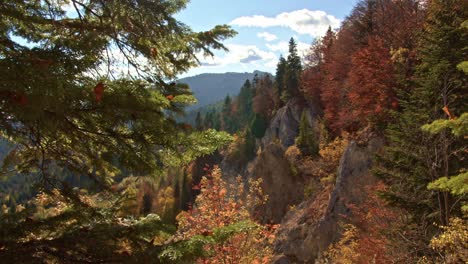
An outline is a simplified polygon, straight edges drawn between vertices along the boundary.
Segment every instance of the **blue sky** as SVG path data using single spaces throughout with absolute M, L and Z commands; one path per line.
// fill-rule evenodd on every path
M 292 36 L 296 39 L 300 53 L 304 53 L 316 37 L 322 36 L 330 24 L 334 28 L 339 27 L 340 23 L 351 11 L 357 0 L 240 0 L 234 1 L 192 0 L 183 11 L 177 14 L 176 18 L 183 22 L 196 31 L 206 31 L 219 24 L 229 24 L 238 32 L 237 36 L 224 42 L 230 52 L 216 52 L 214 58 L 199 56 L 203 66 L 192 69 L 181 77 L 189 76 L 209 72 L 251 72 L 255 70 L 274 72 L 280 54 L 287 55 L 287 43 Z

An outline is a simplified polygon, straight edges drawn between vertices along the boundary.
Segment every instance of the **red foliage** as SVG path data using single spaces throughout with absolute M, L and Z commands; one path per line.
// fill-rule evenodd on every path
M 324 64 L 324 81 L 321 96 L 325 117 L 332 132 L 338 135 L 343 126 L 342 122 L 346 122 L 347 121 L 340 116 L 347 103 L 346 89 L 347 85 L 347 76 L 350 69 L 352 67 L 350 55 L 354 53 L 355 47 L 354 42 L 354 38 L 351 31 L 345 27 L 337 34 L 337 40 L 331 48 L 329 58 Z
M 349 90 L 348 95 L 349 103 L 349 109 L 345 113 L 344 118 L 351 120 L 360 127 L 365 127 L 369 121 L 374 122 L 385 122 L 388 110 L 394 106 L 396 102 L 396 98 L 394 90 L 395 84 L 395 77 L 389 49 L 385 48 L 383 42 L 380 38 L 371 38 L 367 47 L 363 48 L 354 54 L 352 58 L 352 67 L 348 77 Z
M 367 125 L 369 118 L 373 123 L 386 121 L 386 110 L 391 108 L 395 109 L 399 106 L 393 91 L 394 87 L 405 89 L 404 83 L 409 81 L 412 77 L 416 60 L 414 50 L 417 38 L 424 16 L 421 5 L 415 0 L 383 1 L 361 1 L 346 20 L 336 35 L 328 33 L 326 37 L 313 45 L 307 59 L 309 66 L 303 73 L 302 79 L 304 95 L 313 101 L 319 94 L 328 126 L 335 135 L 339 135 L 342 130 L 353 131 Z M 396 55 L 392 58 L 391 49 Z M 395 59 L 398 65 L 396 69 Z
M 261 78 L 257 81 L 256 88 L 256 93 L 253 99 L 253 111 L 258 114 L 259 114 L 268 119 L 272 116 L 272 113 L 275 107 L 275 98 L 274 94 L 273 83 L 269 76 L 267 74 L 265 77 Z
M 105 88 L 103 83 L 101 82 L 99 82 L 94 88 L 94 90 L 95 98 L 97 102 L 101 102 L 104 92 L 104 88 Z
M 392 230 L 399 221 L 400 214 L 386 205 L 384 201 L 378 197 L 377 192 L 386 190 L 385 183 L 379 182 L 375 184 L 367 186 L 364 191 L 365 197 L 362 203 L 358 205 L 348 205 L 351 209 L 353 214 L 352 221 L 359 231 L 358 241 L 359 263 L 389 263 L 391 259 L 398 259 L 397 255 L 405 253 L 403 252 L 398 252 L 391 244 L 387 236 L 393 233 Z

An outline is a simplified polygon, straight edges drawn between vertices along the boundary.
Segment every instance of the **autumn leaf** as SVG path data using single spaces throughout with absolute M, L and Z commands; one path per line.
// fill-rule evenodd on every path
M 156 57 L 158 54 L 158 53 L 157 49 L 153 47 L 152 49 L 151 47 L 151 55 L 152 57 Z
M 447 115 L 451 121 L 452 120 L 454 119 L 454 118 L 451 113 L 448 107 L 449 106 L 444 106 L 442 109 Z
M 103 96 L 104 90 L 104 84 L 101 82 L 99 82 L 94 88 L 94 90 L 95 98 L 97 102 L 101 102 Z

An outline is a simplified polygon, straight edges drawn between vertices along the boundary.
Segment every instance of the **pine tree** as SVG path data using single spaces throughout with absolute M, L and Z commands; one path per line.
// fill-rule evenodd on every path
M 259 114 L 255 114 L 251 125 L 251 129 L 252 133 L 257 139 L 262 139 L 265 134 L 266 130 L 268 126 L 267 120 L 262 116 Z
M 280 99 L 282 95 L 285 90 L 286 90 L 285 85 L 285 77 L 287 66 L 287 62 L 281 54 L 279 61 L 277 65 L 275 79 L 276 96 Z M 279 104 L 277 107 L 278 108 L 282 106 L 282 100 L 278 100 Z
M 253 96 L 253 88 L 249 80 L 246 80 L 244 84 L 241 88 L 241 89 L 237 98 L 237 113 L 239 121 L 239 124 L 241 127 L 250 122 L 252 118 L 253 114 L 252 106 Z
M 304 155 L 317 156 L 318 154 L 319 149 L 316 138 L 316 135 L 314 135 L 313 131 L 309 124 L 306 113 L 304 110 L 302 113 L 300 122 L 299 127 L 299 134 L 297 138 L 296 139 L 296 144 Z
M 200 111 L 198 111 L 195 119 L 195 128 L 200 131 L 203 130 L 203 122 L 204 122 Z
M 222 118 L 221 128 L 225 131 L 226 131 L 230 133 L 234 133 L 236 130 L 235 122 L 234 117 L 232 113 L 232 100 L 231 98 L 228 94 L 225 98 L 221 114 Z
M 409 226 L 415 227 L 412 231 L 417 233 L 416 237 L 420 241 L 412 241 L 412 248 L 416 245 L 422 246 L 420 250 L 427 250 L 426 246 L 430 238 L 434 233 L 434 222 L 444 225 L 448 224 L 450 217 L 459 214 L 453 206 L 456 202 L 447 191 L 432 192 L 427 190 L 427 185 L 431 182 L 443 177 L 456 174 L 462 165 L 460 160 L 450 152 L 456 152 L 463 148 L 463 142 L 456 138 L 447 131 L 434 135 L 422 131 L 421 126 L 434 120 L 446 118 L 443 110 L 446 106 L 455 116 L 466 111 L 466 75 L 456 69 L 457 65 L 468 55 L 465 46 L 467 42 L 467 32 L 461 29 L 460 25 L 467 16 L 467 10 L 463 6 L 465 1 L 455 0 L 435 0 L 428 3 L 427 18 L 418 52 L 420 63 L 416 71 L 417 86 L 408 93 L 402 90 L 399 96 L 402 112 L 396 114 L 396 123 L 391 125 L 386 133 L 389 143 L 385 155 L 379 157 L 379 165 L 376 169 L 377 176 L 382 177 L 391 186 L 390 190 L 383 195 L 390 203 L 404 209 L 411 216 Z
M 0 85 L 0 136 L 13 142 L 15 147 L 4 160 L 2 175 L 31 174 L 46 193 L 32 201 L 32 206 L 23 212 L 2 217 L 0 223 L 0 244 L 9 246 L 6 250 L 1 250 L 2 259 L 20 263 L 32 263 L 48 259 L 52 262 L 113 262 L 116 256 L 136 256 L 153 245 L 147 241 L 169 231 L 157 216 L 151 214 L 141 219 L 129 219 L 124 210 L 125 201 L 131 199 L 134 191 L 119 184 L 136 181 L 127 175 L 162 175 L 169 166 L 180 166 L 203 154 L 208 154 L 229 141 L 227 134 L 213 131 L 195 132 L 185 124 L 179 124 L 172 118 L 195 101 L 188 86 L 174 82 L 176 76 L 199 64 L 196 53 L 212 54 L 215 49 L 225 49 L 221 41 L 236 34 L 227 26 L 217 26 L 206 32 L 195 32 L 174 18 L 174 14 L 185 7 L 188 1 L 138 1 L 132 0 L 110 1 L 48 1 L 14 0 L 0 3 L 0 74 L 2 78 Z M 63 171 L 93 179 L 93 189 L 76 190 L 60 177 Z M 52 205 L 42 208 L 50 213 L 44 218 L 34 212 L 41 207 L 37 203 L 52 201 Z M 143 259 L 135 262 L 149 262 Z M 155 253 L 145 252 L 148 256 Z
M 289 42 L 289 54 L 287 58 L 287 64 L 285 78 L 285 90 L 283 91 L 282 98 L 285 103 L 292 97 L 299 96 L 300 81 L 300 77 L 302 73 L 302 68 L 301 59 L 298 54 L 296 41 L 292 37 Z
M 252 160 L 256 155 L 256 146 L 255 137 L 252 132 L 250 128 L 247 128 L 245 132 L 245 136 L 244 155 L 248 161 Z

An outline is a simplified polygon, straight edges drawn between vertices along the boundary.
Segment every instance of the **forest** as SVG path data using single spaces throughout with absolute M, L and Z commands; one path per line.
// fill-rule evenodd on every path
M 298 50 L 298 40 L 289 38 L 288 52 L 279 58 L 274 74 L 258 72 L 241 86 L 238 95 L 227 95 L 224 100 L 196 109 L 192 107 L 197 101 L 189 86 L 179 80 L 179 76 L 201 64 L 198 55 L 212 56 L 218 51 L 229 51 L 224 43 L 238 33 L 229 25 L 218 25 L 207 31 L 195 31 L 174 17 L 189 4 L 187 0 L 12 0 L 0 2 L 0 256 L 2 263 L 203 263 L 219 264 L 358 263 L 468 263 L 468 82 L 468 2 L 463 0 L 359 0 L 338 28 L 330 27 L 324 36 L 315 39 L 303 57 Z

